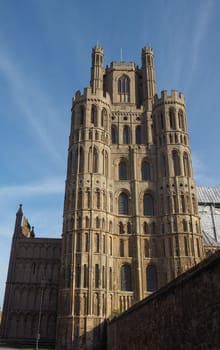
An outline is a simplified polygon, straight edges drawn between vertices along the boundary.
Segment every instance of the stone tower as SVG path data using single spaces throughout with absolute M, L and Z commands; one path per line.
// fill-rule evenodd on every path
M 105 319 L 125 310 L 201 260 L 204 254 L 197 208 L 196 187 L 193 179 L 184 96 L 174 91 L 169 96 L 165 90 L 159 98 L 156 92 L 156 86 L 153 49 L 149 48 L 142 49 L 142 68 L 138 67 L 135 63 L 113 62 L 104 69 L 103 65 L 104 53 L 102 48 L 96 46 L 92 51 L 92 62 L 90 87 L 85 88 L 83 95 L 78 91 L 72 101 L 71 129 L 69 141 L 67 174 L 64 207 L 59 304 L 57 328 L 57 349 L 100 349 L 105 325 Z

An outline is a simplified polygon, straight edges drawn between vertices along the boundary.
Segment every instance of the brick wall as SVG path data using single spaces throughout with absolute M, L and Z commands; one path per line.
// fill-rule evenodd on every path
M 147 298 L 138 303 L 124 313 L 115 318 L 107 323 L 107 349 L 110 350 L 170 350 L 175 349 L 194 350 L 198 349 L 207 350 L 220 350 L 220 251 L 217 252 L 205 260 Z

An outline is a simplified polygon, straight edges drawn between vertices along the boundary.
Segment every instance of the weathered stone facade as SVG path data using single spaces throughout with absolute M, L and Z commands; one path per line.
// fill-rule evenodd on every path
M 121 315 L 115 318 L 107 324 L 107 350 L 172 350 L 176 349 L 191 350 L 203 349 L 212 350 L 218 350 L 220 345 L 220 251 L 208 258 L 195 267 L 186 272 L 151 296 L 138 303 Z

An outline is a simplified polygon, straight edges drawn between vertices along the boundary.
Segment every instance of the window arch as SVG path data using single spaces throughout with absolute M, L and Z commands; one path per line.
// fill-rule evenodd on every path
M 80 173 L 83 172 L 84 164 L 84 152 L 82 147 L 80 147 L 79 156 L 79 171 Z
M 143 226 L 144 230 L 144 234 L 147 234 L 148 232 L 148 223 L 146 222 L 144 222 Z
M 94 173 L 98 172 L 98 152 L 96 148 L 94 146 L 93 153 L 93 171 Z
M 107 112 L 105 108 L 103 108 L 101 114 L 101 126 L 105 128 L 107 127 Z
M 80 125 L 84 125 L 84 117 L 85 111 L 84 106 L 80 106 Z
M 118 213 L 121 215 L 128 215 L 128 209 L 129 211 L 128 205 L 129 201 L 128 200 L 128 195 L 126 193 L 122 192 L 122 194 L 121 192 L 118 198 Z
M 170 108 L 169 110 L 169 114 L 170 128 L 172 129 L 176 129 L 175 115 L 175 111 L 174 108 Z
M 153 216 L 154 214 L 154 207 L 153 198 L 151 194 L 145 193 L 143 199 L 143 212 L 144 212 L 143 214 L 147 216 Z
M 128 77 L 129 76 L 123 75 L 118 79 L 118 93 L 129 93 L 130 89 L 130 81 Z
M 135 132 L 136 140 L 136 144 L 141 144 L 142 143 L 141 140 L 141 126 L 137 126 Z
M 129 264 L 126 264 L 121 266 L 121 290 L 124 291 L 132 291 L 132 281 L 131 268 Z
M 157 269 L 155 265 L 151 264 L 147 266 L 146 273 L 146 277 L 147 291 L 152 292 L 156 290 L 157 290 L 158 286 L 157 275 Z
M 126 160 L 121 160 L 119 164 L 119 180 L 127 180 L 128 178 L 128 173 L 127 175 L 128 170 L 127 168 L 127 164 Z
M 97 107 L 94 105 L 92 105 L 91 114 L 91 124 L 94 124 L 94 126 L 97 126 Z
M 126 124 L 123 129 L 123 144 L 129 144 L 130 140 L 129 133 L 130 135 L 130 130 L 128 126 Z
M 178 113 L 179 127 L 182 131 L 185 131 L 184 119 L 184 115 L 182 110 L 180 109 Z
M 150 180 L 151 178 L 150 169 L 150 165 L 148 161 L 144 160 L 142 163 L 141 169 L 142 179 L 143 180 Z
M 172 153 L 173 166 L 174 176 L 178 176 L 181 175 L 180 170 L 180 160 L 179 153 L 175 150 L 173 150 Z
M 117 136 L 117 127 L 114 125 L 112 125 L 111 130 L 111 136 L 112 144 L 116 144 L 117 142 L 118 137 Z
M 188 154 L 185 152 L 184 151 L 183 159 L 184 175 L 188 177 L 191 175 L 190 172 L 190 168 Z

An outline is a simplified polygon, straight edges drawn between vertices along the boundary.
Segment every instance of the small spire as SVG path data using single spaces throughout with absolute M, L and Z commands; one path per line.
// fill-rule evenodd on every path
M 34 226 L 32 226 L 30 234 L 30 237 L 34 238 L 35 237 Z
M 14 232 L 14 236 L 18 236 L 20 235 L 22 230 L 21 228 L 23 213 L 22 208 L 22 204 L 20 204 L 18 210 L 16 214 L 16 218 Z
M 122 48 L 120 48 L 120 62 L 124 61 L 123 60 Z

